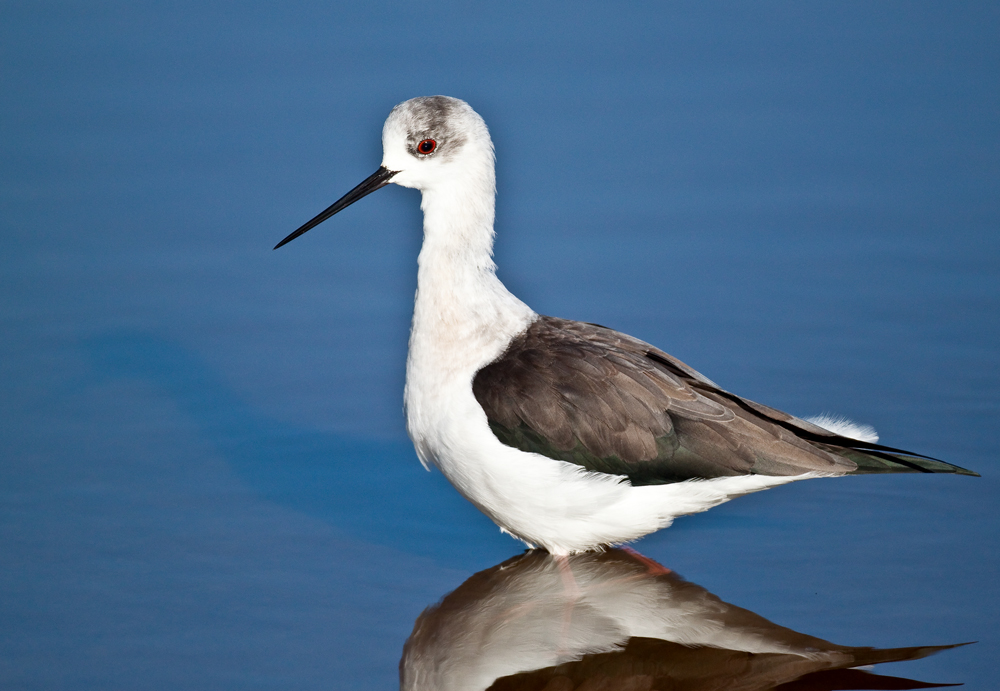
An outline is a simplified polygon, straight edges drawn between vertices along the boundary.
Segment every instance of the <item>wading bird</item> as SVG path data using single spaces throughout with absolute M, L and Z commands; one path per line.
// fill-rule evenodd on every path
M 405 399 L 408 432 L 424 465 L 438 467 L 461 494 L 515 538 L 561 555 L 627 542 L 669 525 L 678 516 L 700 512 L 735 497 L 801 479 L 863 473 L 916 472 L 976 474 L 944 462 L 883 445 L 851 424 L 821 426 L 732 394 L 670 355 L 644 342 L 602 326 L 539 315 L 507 290 L 496 276 L 493 258 L 495 186 L 494 149 L 485 121 L 466 103 L 455 98 L 435 96 L 411 99 L 394 107 L 383 128 L 383 164 L 374 174 L 277 245 L 286 244 L 353 203 L 390 182 L 422 191 L 424 241 L 418 259 L 418 285 L 407 361 Z

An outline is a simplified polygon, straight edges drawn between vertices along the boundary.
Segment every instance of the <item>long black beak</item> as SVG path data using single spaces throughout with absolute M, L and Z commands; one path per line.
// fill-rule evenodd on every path
M 388 184 L 390 180 L 399 171 L 391 171 L 381 166 L 376 172 L 354 188 L 325 210 L 290 234 L 277 244 L 273 249 L 277 249 L 295 239 L 360 199 Z

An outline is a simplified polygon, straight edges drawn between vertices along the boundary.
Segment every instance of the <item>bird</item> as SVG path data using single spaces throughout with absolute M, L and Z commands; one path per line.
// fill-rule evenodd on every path
M 408 350 L 404 396 L 407 431 L 425 468 L 437 467 L 459 492 L 513 538 L 560 556 L 628 543 L 671 524 L 676 517 L 703 511 L 736 497 L 802 479 L 865 473 L 910 472 L 976 473 L 929 457 L 878 444 L 869 430 L 831 420 L 807 421 L 731 393 L 676 358 L 647 343 L 604 326 L 538 314 L 509 291 L 497 277 L 493 254 L 496 186 L 494 146 L 484 119 L 466 102 L 444 95 L 409 99 L 393 107 L 382 130 L 383 159 L 377 171 L 275 246 L 280 248 L 367 195 L 391 183 L 420 190 L 424 240 L 418 255 L 417 287 Z
M 890 662 L 915 660 L 966 644 L 930 645 L 888 649 L 840 645 L 775 624 L 760 615 L 727 602 L 650 559 L 630 550 L 620 548 L 556 558 L 539 550 L 523 553 L 474 575 L 417 618 L 399 664 L 401 691 L 589 689 L 679 689 L 705 691 L 727 688 L 745 691 L 773 689 L 800 679 L 801 688 L 826 689 L 925 688 L 936 685 L 877 675 L 852 668 Z

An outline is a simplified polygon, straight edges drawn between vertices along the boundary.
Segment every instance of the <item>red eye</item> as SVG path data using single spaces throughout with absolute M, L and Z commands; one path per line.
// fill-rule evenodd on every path
M 417 151 L 421 154 L 426 155 L 432 153 L 436 149 L 437 143 L 434 139 L 425 139 L 420 142 L 417 146 Z

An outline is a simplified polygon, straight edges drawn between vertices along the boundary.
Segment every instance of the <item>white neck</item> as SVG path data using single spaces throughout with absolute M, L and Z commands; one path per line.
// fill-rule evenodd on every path
M 512 337 L 524 329 L 535 315 L 529 308 L 506 289 L 496 276 L 492 257 L 494 208 L 492 181 L 465 178 L 423 191 L 421 207 L 424 213 L 424 242 L 418 258 L 418 283 L 410 345 L 410 364 L 429 349 L 448 358 L 451 370 L 475 371 L 499 355 Z
M 495 186 L 492 150 L 487 141 L 478 152 L 466 148 L 461 164 L 442 170 L 442 176 L 421 181 L 424 240 L 418 259 L 418 282 L 407 362 L 405 401 L 408 430 L 423 464 L 438 463 L 461 435 L 462 424 L 470 420 L 480 421 L 488 434 L 482 409 L 475 401 L 471 385 L 476 372 L 502 354 L 513 337 L 525 330 L 537 315 L 507 290 L 497 277 L 492 257 Z
M 476 404 L 471 391 L 472 379 L 477 371 L 503 353 L 512 338 L 523 331 L 537 315 L 508 291 L 496 276 L 492 255 L 494 202 L 492 184 L 485 195 L 482 186 L 455 183 L 423 190 L 424 243 L 418 258 L 418 285 L 408 354 L 405 400 L 409 430 L 423 462 L 435 462 L 437 455 L 426 439 L 445 422 L 438 416 L 457 418 L 452 407 Z

